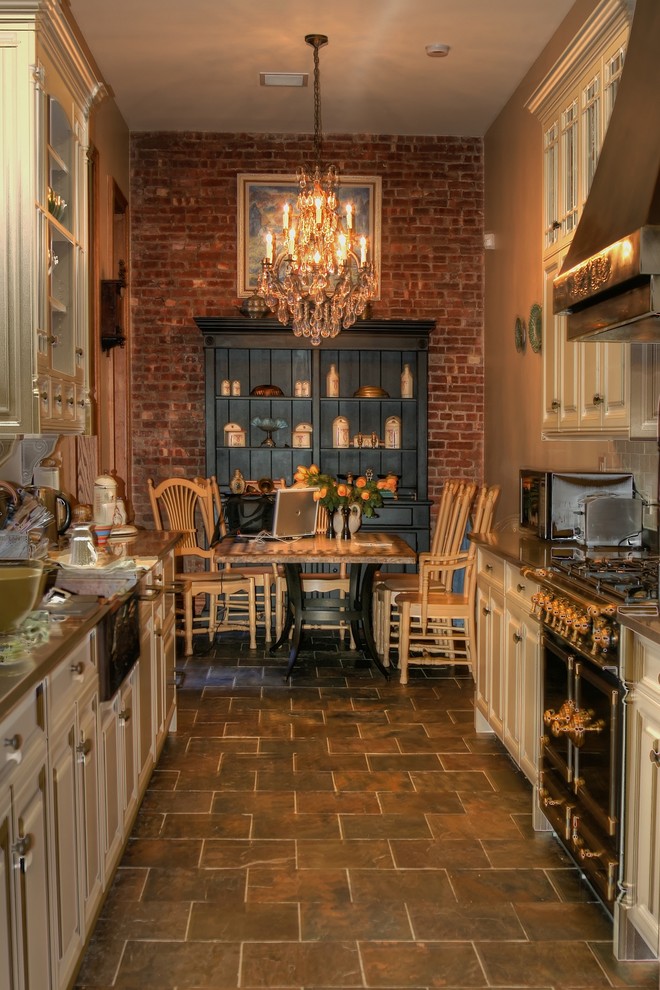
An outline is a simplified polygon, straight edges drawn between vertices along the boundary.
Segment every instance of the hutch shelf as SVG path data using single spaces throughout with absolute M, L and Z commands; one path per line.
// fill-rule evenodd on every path
M 402 533 L 417 551 L 428 549 L 429 509 L 427 486 L 427 407 L 428 341 L 435 321 L 407 320 L 364 320 L 317 348 L 309 345 L 273 319 L 198 317 L 194 319 L 203 336 L 205 355 L 206 436 L 206 471 L 217 476 L 220 487 L 226 491 L 237 468 L 245 479 L 282 478 L 291 485 L 297 464 L 317 464 L 324 473 L 340 476 L 364 474 L 369 468 L 377 478 L 394 472 L 399 478 L 399 498 L 389 499 L 374 519 L 365 519 L 362 524 Z M 385 423 L 391 416 L 400 420 L 399 447 L 385 448 Z M 255 419 L 283 420 L 286 424 L 273 433 L 274 446 L 265 446 L 266 432 L 253 424 Z M 341 416 L 348 421 L 349 447 L 336 447 L 334 423 Z M 412 398 L 401 397 L 401 375 L 406 364 L 414 377 Z M 327 396 L 327 377 L 333 364 L 339 378 L 339 396 Z M 250 392 L 262 385 L 278 386 L 283 395 L 257 397 Z M 366 388 L 383 391 L 387 395 L 357 396 L 357 391 Z M 241 429 L 238 434 L 224 429 L 229 423 Z M 361 434 L 366 445 L 357 446 Z

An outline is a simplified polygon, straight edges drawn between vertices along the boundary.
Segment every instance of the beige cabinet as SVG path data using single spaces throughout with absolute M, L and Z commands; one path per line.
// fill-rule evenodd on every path
M 625 636 L 626 678 L 630 691 L 626 701 L 627 716 L 626 737 L 626 769 L 624 807 L 624 895 L 615 908 L 615 943 L 618 958 L 641 958 L 660 955 L 660 646 L 640 636 L 634 636 L 627 630 Z
M 517 764 L 535 787 L 538 781 L 539 740 L 541 732 L 540 716 L 541 692 L 540 622 L 533 612 L 532 596 L 540 589 L 537 583 L 522 575 L 517 567 L 507 562 L 505 568 L 505 640 L 503 677 L 504 687 L 504 711 L 502 740 Z
M 139 705 L 140 717 L 137 755 L 140 780 L 147 776 L 163 745 L 167 732 L 176 728 L 176 672 L 175 558 L 173 550 L 158 561 L 142 581 L 139 588 L 140 602 L 141 650 L 139 681 Z
M 529 100 L 526 107 L 538 116 L 542 124 L 544 173 L 543 220 L 544 293 L 543 306 L 543 435 L 547 438 L 577 436 L 628 436 L 630 424 L 630 357 L 628 344 L 568 343 L 564 318 L 553 314 L 552 284 L 573 237 L 588 194 L 622 74 L 629 29 L 629 13 L 618 0 L 602 0 Z
M 95 652 L 95 637 L 93 633 L 84 639 L 47 678 L 49 757 L 49 795 L 51 812 L 51 881 L 53 968 L 53 987 L 68 987 L 84 944 L 84 940 L 102 895 L 102 881 L 100 847 L 100 819 L 101 797 L 98 778 L 98 681 Z
M 501 739 L 503 732 L 504 705 L 503 688 L 504 624 L 504 564 L 501 558 L 479 548 L 478 553 L 478 569 L 476 602 L 477 620 L 477 649 L 475 723 L 477 731 L 494 731 Z
M 660 397 L 660 345 L 635 343 L 630 345 L 631 351 L 631 411 L 630 438 L 634 440 L 647 440 L 656 441 L 658 437 L 658 413 Z
M 3 923 L 0 932 L 0 990 L 48 990 L 51 986 L 51 939 L 49 911 L 47 757 L 44 691 L 41 683 L 8 717 L 0 727 L 2 743 L 0 770 L 0 901 L 0 919 Z
M 558 255 L 546 261 L 544 271 L 543 420 L 543 432 L 546 437 L 578 435 L 611 436 L 628 436 L 630 425 L 630 345 L 622 343 L 578 343 L 566 340 L 566 316 L 552 314 L 552 290 L 554 278 L 560 270 L 561 260 Z
M 103 844 L 104 878 L 109 879 L 118 861 L 120 853 L 137 809 L 138 795 L 139 709 L 138 705 L 139 661 L 111 701 L 101 705 L 100 722 L 101 782 L 104 795 Z
M 0 367 L 0 429 L 4 434 L 45 432 L 82 433 L 87 425 L 89 341 L 88 284 L 87 152 L 89 141 L 89 115 L 92 104 L 103 89 L 60 4 L 35 5 L 26 1 L 3 4 L 0 13 L 0 115 L 3 121 L 3 140 L 0 144 L 0 200 L 6 251 L 0 251 L 0 281 L 7 320 L 6 359 Z

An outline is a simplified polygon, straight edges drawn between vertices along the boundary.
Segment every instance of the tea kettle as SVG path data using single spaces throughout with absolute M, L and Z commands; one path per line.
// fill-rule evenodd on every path
M 20 500 L 16 488 L 8 482 L 0 481 L 0 529 L 5 527 L 11 505 L 17 506 Z
M 71 520 L 71 504 L 67 496 L 61 491 L 45 486 L 34 486 L 27 486 L 25 490 L 38 498 L 52 516 L 52 522 L 45 527 L 44 532 L 51 546 L 57 545 L 58 539 L 69 527 Z

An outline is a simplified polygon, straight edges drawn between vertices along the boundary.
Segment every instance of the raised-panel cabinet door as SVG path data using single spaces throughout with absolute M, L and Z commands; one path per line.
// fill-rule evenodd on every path
M 541 724 L 541 698 L 540 675 L 541 666 L 540 649 L 540 626 L 538 621 L 523 614 L 522 619 L 524 638 L 522 643 L 521 672 L 522 682 L 520 688 L 521 712 L 519 766 L 533 785 L 537 785 Z
M 23 990 L 44 990 L 51 987 L 50 914 L 49 879 L 48 875 L 47 780 L 46 748 L 44 743 L 43 749 L 28 758 L 29 766 L 23 765 L 13 784 L 13 866 L 15 879 L 17 947 L 19 974 L 18 986 Z
M 75 705 L 71 707 L 70 717 L 52 734 L 50 752 L 50 796 L 52 812 L 52 871 L 53 875 L 52 900 L 54 908 L 53 919 L 53 965 L 56 988 L 66 985 L 73 961 L 77 958 L 82 944 L 81 917 L 79 891 L 78 846 L 83 837 L 78 832 L 77 810 Z
M 82 891 L 83 937 L 87 935 L 102 893 L 101 804 L 99 784 L 98 714 L 98 694 L 95 690 L 79 703 L 77 754 L 79 777 L 79 816 L 81 840 L 80 861 Z
M 602 406 L 602 424 L 606 431 L 617 429 L 625 431 L 629 428 L 630 420 L 630 345 L 623 343 L 611 343 L 598 345 L 604 350 L 601 359 L 603 401 Z
M 519 609 L 507 607 L 506 611 L 502 684 L 503 688 L 503 741 L 516 763 L 519 763 L 521 725 L 521 696 L 522 660 L 525 631 Z
M 489 593 L 490 589 L 488 583 L 482 584 L 480 580 L 477 585 L 476 599 L 477 633 L 476 693 L 475 700 L 476 711 L 484 720 L 488 719 L 490 703 L 490 673 L 492 664 L 490 638 L 489 605 Z M 487 727 L 478 717 L 475 726 L 482 731 Z
M 138 787 L 137 757 L 139 742 L 139 722 L 137 690 L 137 668 L 134 669 L 124 683 L 120 691 L 118 716 L 121 769 L 123 779 L 122 798 L 122 829 L 124 836 L 129 828 L 137 805 Z
M 123 782 L 119 764 L 118 720 L 117 715 L 119 698 L 115 697 L 113 702 L 102 706 L 100 730 L 102 814 L 103 832 L 104 882 L 108 880 L 119 854 L 122 843 L 122 809 L 123 805 L 122 792 Z
M 489 721 L 498 737 L 503 738 L 504 718 L 504 692 L 503 687 L 504 665 L 504 594 L 497 589 L 492 589 L 489 602 L 491 629 L 491 671 L 490 686 L 491 692 L 489 708 Z
M 9 787 L 0 789 L 0 990 L 14 990 L 19 986 L 12 919 L 13 912 L 12 859 L 10 829 L 11 811 L 11 795 Z

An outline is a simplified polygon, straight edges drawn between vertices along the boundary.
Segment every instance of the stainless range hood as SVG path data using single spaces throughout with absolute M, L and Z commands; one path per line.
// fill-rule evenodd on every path
M 567 337 L 571 340 L 660 342 L 660 0 L 637 0 L 626 58 L 617 96 L 591 187 L 571 245 L 553 287 L 553 312 L 567 314 Z

